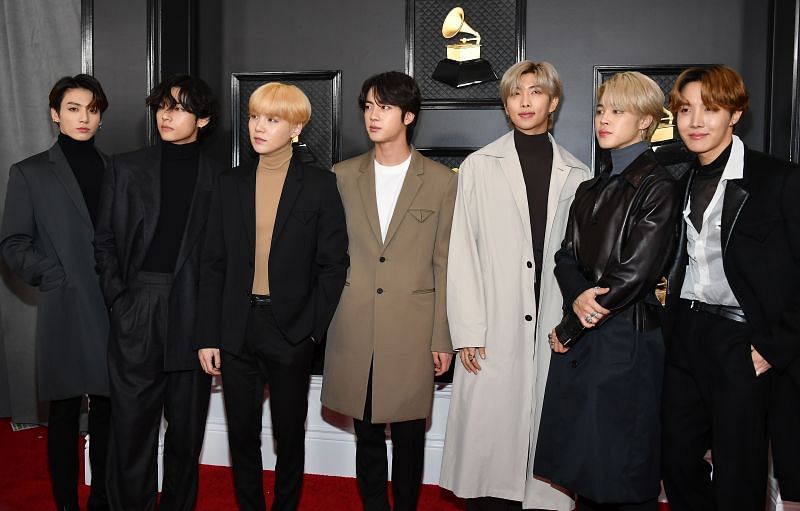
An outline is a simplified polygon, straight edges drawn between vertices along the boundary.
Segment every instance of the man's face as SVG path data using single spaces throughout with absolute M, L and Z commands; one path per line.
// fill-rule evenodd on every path
M 681 96 L 686 103 L 679 107 L 676 117 L 676 122 L 681 138 L 689 150 L 698 155 L 701 164 L 705 165 L 714 161 L 732 141 L 733 127 L 741 117 L 742 112 L 738 111 L 731 113 L 725 109 L 710 105 L 705 105 L 702 98 L 702 84 L 696 80 L 685 85 L 681 91 Z
M 560 98 L 550 96 L 538 83 L 536 76 L 530 72 L 521 75 L 516 86 L 506 100 L 505 110 L 511 123 L 520 131 L 529 135 L 544 134 L 548 129 L 549 114 L 556 110 Z
M 266 155 L 271 154 L 291 143 L 292 138 L 299 135 L 302 128 L 302 124 L 292 124 L 286 120 L 274 115 L 250 113 L 248 125 L 251 144 L 258 155 Z
M 194 114 L 186 110 L 184 106 L 180 103 L 180 89 L 177 87 L 173 87 L 170 92 L 176 103 L 174 107 L 170 107 L 166 104 L 162 104 L 156 112 L 156 117 L 157 125 L 160 136 L 163 141 L 179 145 L 190 143 L 196 141 L 200 128 L 208 124 L 209 118 L 199 118 Z
M 93 102 L 93 94 L 90 90 L 82 88 L 72 88 L 66 90 L 62 99 L 58 112 L 51 107 L 51 116 L 54 122 L 58 122 L 61 133 L 77 141 L 86 141 L 91 139 L 96 133 L 99 128 L 101 120 L 101 114 L 97 108 L 88 106 Z
M 373 88 L 367 94 L 363 112 L 365 127 L 371 141 L 376 144 L 381 143 L 392 142 L 400 140 L 405 144 L 407 126 L 413 122 L 414 118 L 414 114 L 408 111 L 404 116 L 399 106 L 387 105 L 379 103 L 375 97 Z

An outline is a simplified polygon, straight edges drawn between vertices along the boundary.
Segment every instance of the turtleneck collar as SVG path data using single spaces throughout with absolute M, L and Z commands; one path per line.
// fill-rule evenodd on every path
M 58 143 L 64 153 L 77 154 L 87 154 L 95 151 L 94 142 L 94 138 L 84 141 L 76 140 L 62 133 L 59 133 L 58 138 Z
M 621 173 L 639 156 L 649 148 L 649 145 L 645 142 L 641 141 L 622 148 L 610 150 L 610 155 L 612 162 L 612 168 L 611 175 L 613 176 Z
M 257 170 L 272 173 L 282 173 L 287 171 L 293 152 L 291 142 L 283 147 L 271 153 L 260 155 Z
M 517 129 L 514 129 L 514 141 L 517 152 L 522 156 L 534 153 L 539 154 L 551 146 L 547 131 L 541 134 L 529 135 L 522 132 Z
M 170 161 L 194 159 L 198 158 L 200 145 L 195 141 L 184 144 L 175 144 L 168 142 L 162 142 L 162 159 L 165 161 Z

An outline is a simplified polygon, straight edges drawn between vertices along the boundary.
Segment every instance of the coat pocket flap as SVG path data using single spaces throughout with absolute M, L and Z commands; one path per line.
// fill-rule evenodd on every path
M 316 210 L 296 210 L 291 213 L 296 219 L 303 223 L 307 223 L 316 216 Z
M 424 222 L 428 217 L 434 213 L 434 211 L 426 209 L 408 209 L 408 213 L 415 218 L 418 222 Z

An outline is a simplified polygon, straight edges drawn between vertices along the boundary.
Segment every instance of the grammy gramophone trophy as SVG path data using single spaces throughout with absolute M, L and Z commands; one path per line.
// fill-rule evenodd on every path
M 458 43 L 446 45 L 446 54 L 447 58 L 440 61 L 433 73 L 432 78 L 436 80 L 452 86 L 458 88 L 485 82 L 497 80 L 498 78 L 489 62 L 480 57 L 481 35 L 464 21 L 464 10 L 460 7 L 455 7 L 447 15 L 442 26 L 442 36 L 448 40 L 460 33 L 469 35 L 469 37 L 462 37 Z

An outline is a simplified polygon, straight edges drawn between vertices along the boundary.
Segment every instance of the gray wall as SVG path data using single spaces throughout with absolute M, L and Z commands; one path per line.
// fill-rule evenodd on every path
M 751 111 L 738 129 L 747 144 L 756 149 L 764 148 L 764 100 L 767 71 L 768 3 L 743 0 L 674 0 L 660 7 L 635 0 L 613 0 L 609 2 L 541 0 L 527 2 L 526 55 L 533 60 L 548 60 L 556 66 L 564 82 L 564 95 L 554 131 L 559 141 L 581 159 L 589 162 L 592 142 L 593 65 L 637 65 L 725 63 L 741 71 L 751 92 Z M 362 81 L 371 74 L 391 69 L 404 70 L 405 2 L 400 0 L 344 1 L 333 3 L 321 0 L 290 2 L 198 0 L 198 72 L 220 95 L 224 107 L 222 122 L 211 146 L 221 160 L 229 162 L 230 132 L 229 92 L 231 72 L 331 69 L 343 69 L 343 157 L 348 157 L 365 151 L 369 146 L 355 101 Z M 483 146 L 507 130 L 501 110 L 440 111 L 427 110 L 422 113 L 414 143 L 418 146 Z

